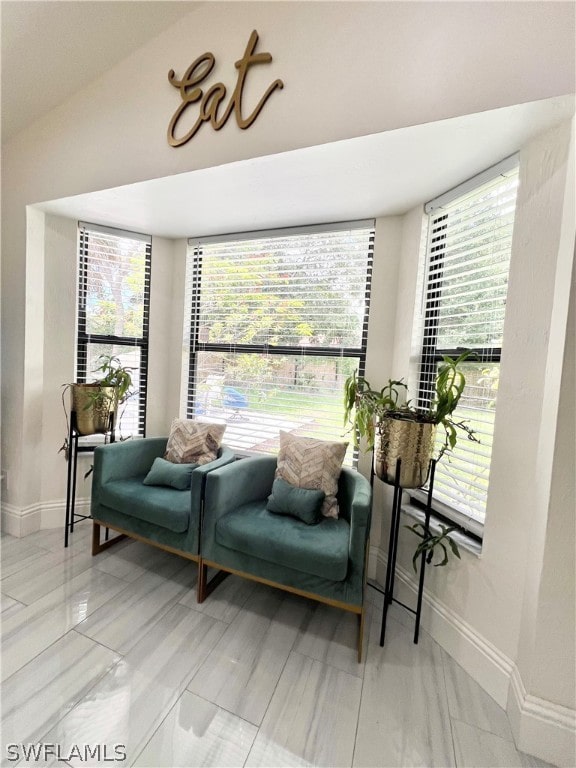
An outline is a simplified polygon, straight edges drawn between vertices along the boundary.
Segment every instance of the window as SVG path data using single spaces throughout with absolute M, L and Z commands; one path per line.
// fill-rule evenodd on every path
M 467 348 L 474 353 L 462 368 L 468 381 L 455 416 L 457 420 L 467 420 L 481 443 L 470 442 L 461 431 L 455 451 L 437 465 L 433 497 L 448 518 L 460 523 L 473 532 L 481 533 L 485 512 L 498 386 L 505 310 L 518 177 L 516 157 L 510 159 L 427 205 L 425 210 L 429 214 L 426 281 L 424 296 L 423 340 L 420 367 L 418 405 L 425 409 L 432 398 L 437 367 L 443 355 L 456 356 Z
M 188 326 L 184 333 L 189 355 L 187 397 L 183 410 L 188 417 L 227 422 L 225 444 L 241 452 L 276 452 L 279 430 L 326 439 L 343 440 L 343 381 L 355 368 L 364 371 L 371 270 L 374 235 L 373 222 L 357 222 L 335 225 L 189 241 L 187 278 Z M 350 445 L 346 463 L 353 463 L 353 449 Z
M 151 237 L 80 222 L 79 227 L 79 274 L 76 376 L 78 382 L 91 381 L 98 357 L 102 354 L 110 354 L 118 357 L 123 365 L 131 367 L 135 394 L 120 408 L 118 429 L 124 437 L 128 434 L 144 436 L 145 432 L 151 256 Z

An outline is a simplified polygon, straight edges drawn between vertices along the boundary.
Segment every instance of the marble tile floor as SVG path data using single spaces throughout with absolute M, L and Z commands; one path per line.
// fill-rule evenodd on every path
M 397 605 L 391 608 L 385 649 L 378 646 L 382 596 L 370 587 L 363 664 L 356 664 L 356 616 L 234 577 L 227 578 L 201 607 L 195 601 L 196 565 L 137 542 L 124 542 L 93 558 L 90 554 L 90 524 L 83 521 L 73 534 L 71 546 L 64 551 L 62 531 L 41 531 L 20 540 L 3 534 L 0 544 L 2 715 L 2 766 L 217 766 L 379 766 L 453 766 L 475 768 L 547 765 L 516 750 L 507 717 L 488 695 L 423 631 L 417 647 L 412 642 L 412 618 Z M 7 745 L 59 745 L 59 760 L 48 755 L 33 761 Z M 74 749 L 89 745 L 95 757 L 87 760 Z

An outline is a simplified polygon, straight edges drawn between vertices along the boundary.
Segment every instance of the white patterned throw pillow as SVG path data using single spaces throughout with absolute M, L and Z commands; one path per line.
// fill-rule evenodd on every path
M 164 459 L 177 464 L 193 463 L 201 465 L 208 463 L 216 459 L 223 437 L 226 428 L 226 424 L 215 424 L 175 418 L 172 422 Z
M 327 517 L 338 518 L 338 507 L 336 497 L 342 465 L 348 446 L 348 442 L 332 442 L 311 438 L 295 436 L 288 432 L 280 431 L 280 448 L 277 461 L 276 477 L 280 477 L 292 485 L 301 488 L 322 490 L 326 495 L 322 508 L 322 514 Z

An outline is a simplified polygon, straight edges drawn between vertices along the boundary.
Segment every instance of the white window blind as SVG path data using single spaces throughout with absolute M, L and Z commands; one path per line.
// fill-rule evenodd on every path
M 419 407 L 426 408 L 433 397 L 435 375 L 443 355 L 456 356 L 466 348 L 474 353 L 462 367 L 468 383 L 453 419 L 468 421 L 481 443 L 470 442 L 461 431 L 456 448 L 437 465 L 433 497 L 443 504 L 443 510 L 455 510 L 454 521 L 468 520 L 470 529 L 478 531 L 484 521 L 489 478 L 493 431 L 496 407 L 510 258 L 518 179 L 517 163 L 508 162 L 479 185 L 468 183 L 465 194 L 451 194 L 448 198 L 426 206 L 430 210 L 427 252 L 427 272 L 425 289 L 423 342 L 420 371 Z
M 357 222 L 322 228 L 297 229 L 226 237 L 222 240 L 190 241 L 187 274 L 187 301 L 190 321 L 184 332 L 189 359 L 188 397 L 184 409 L 188 417 L 226 422 L 225 443 L 234 449 L 249 452 L 276 452 L 279 430 L 331 440 L 343 440 L 343 381 L 355 369 L 364 369 L 374 233 L 373 222 Z M 353 463 L 353 450 L 350 446 L 347 462 Z
M 151 237 L 81 222 L 79 222 L 78 330 L 77 341 L 76 376 L 79 382 L 93 380 L 98 357 L 103 354 L 117 356 L 122 364 L 131 368 L 135 395 L 121 406 L 119 428 L 122 435 L 145 435 L 151 257 Z

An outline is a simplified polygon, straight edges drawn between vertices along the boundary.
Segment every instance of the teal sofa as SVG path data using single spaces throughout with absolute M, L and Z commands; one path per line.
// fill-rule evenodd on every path
M 144 485 L 143 481 L 158 456 L 163 458 L 168 438 L 146 438 L 96 447 L 94 455 L 94 468 L 91 501 L 91 514 L 93 521 L 92 555 L 95 555 L 126 536 L 139 540 L 198 562 L 200 558 L 199 552 L 201 509 L 206 477 L 213 470 L 235 461 L 235 455 L 228 447 L 222 447 L 215 461 L 199 466 L 191 472 L 191 489 L 179 490 L 171 487 Z M 102 541 L 101 528 L 111 529 L 120 534 L 112 539 Z
M 198 593 L 199 602 L 204 600 L 206 588 L 206 571 L 208 567 L 254 580 L 355 613 L 359 617 L 358 660 L 361 661 L 365 606 L 364 595 L 371 514 L 372 489 L 369 482 L 355 470 L 344 468 L 340 476 L 337 496 L 340 513 L 338 519 L 324 518 L 317 525 L 308 525 L 295 517 L 273 514 L 266 509 L 276 472 L 276 456 L 260 456 L 245 459 L 212 470 L 206 477 L 201 536 L 201 587 Z

